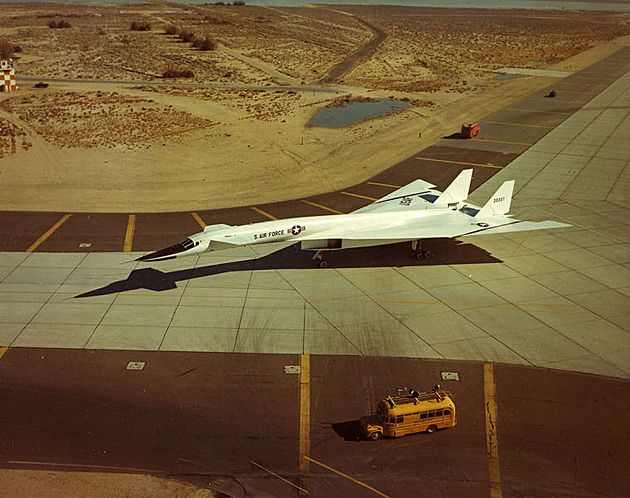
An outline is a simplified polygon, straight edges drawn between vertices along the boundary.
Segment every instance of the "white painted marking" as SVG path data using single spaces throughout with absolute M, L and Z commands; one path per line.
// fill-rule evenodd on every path
M 143 370 L 146 364 L 146 362 L 129 361 L 126 367 L 126 370 L 132 370 L 139 371 Z
M 453 371 L 442 371 L 441 373 L 441 377 L 443 381 L 455 381 L 459 382 L 460 380 L 459 372 Z
M 301 369 L 299 365 L 285 365 L 284 368 L 284 373 L 287 374 L 299 374 L 301 373 Z

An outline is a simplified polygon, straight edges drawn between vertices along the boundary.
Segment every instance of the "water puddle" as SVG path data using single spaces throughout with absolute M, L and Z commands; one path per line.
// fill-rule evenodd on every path
M 412 106 L 410 102 L 392 99 L 380 99 L 382 100 L 366 101 L 347 102 L 335 107 L 329 107 L 321 109 L 313 116 L 307 124 L 310 127 L 341 128 L 359 123 L 371 118 L 383 116 L 406 109 Z

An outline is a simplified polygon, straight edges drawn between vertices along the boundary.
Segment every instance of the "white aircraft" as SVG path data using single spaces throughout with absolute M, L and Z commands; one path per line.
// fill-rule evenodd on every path
M 318 260 L 321 267 L 328 265 L 322 256 L 322 252 L 342 249 L 373 246 L 412 241 L 412 256 L 416 258 L 430 257 L 430 252 L 422 250 L 421 239 L 447 238 L 566 227 L 570 225 L 553 221 L 532 222 L 515 219 L 508 215 L 515 181 L 505 181 L 483 207 L 466 204 L 472 177 L 472 168 L 461 172 L 443 193 L 435 190 L 435 186 L 423 180 L 417 180 L 360 209 L 348 214 L 315 216 L 270 221 L 238 226 L 220 224 L 206 226 L 202 232 L 190 236 L 180 243 L 140 257 L 136 261 L 159 261 L 229 248 L 277 242 L 300 242 L 302 250 L 316 251 L 313 258 Z

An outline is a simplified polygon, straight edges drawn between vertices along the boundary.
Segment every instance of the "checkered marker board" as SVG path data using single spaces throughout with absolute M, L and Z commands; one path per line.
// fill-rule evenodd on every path
M 11 71 L 12 72 L 5 71 L 2 75 L 2 91 L 8 92 L 17 90 L 17 85 L 15 79 L 15 74 Z

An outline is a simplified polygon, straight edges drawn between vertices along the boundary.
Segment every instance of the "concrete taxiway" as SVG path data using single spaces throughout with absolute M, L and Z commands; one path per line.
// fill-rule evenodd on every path
M 293 207 L 345 212 L 362 205 L 417 176 L 443 186 L 468 164 L 474 166 L 476 187 L 472 200 L 481 205 L 503 179 L 517 180 L 513 214 L 524 219 L 553 218 L 572 224 L 572 228 L 545 232 L 478 237 L 463 241 L 438 240 L 424 242 L 435 256 L 419 263 L 410 259 L 406 244 L 333 253 L 329 258 L 330 268 L 318 269 L 308 253 L 300 253 L 295 247 L 263 246 L 205 254 L 200 257 L 149 264 L 129 262 L 142 253 L 46 253 L 37 251 L 73 239 L 67 233 L 87 239 L 101 230 L 94 225 L 73 225 L 70 217 L 30 252 L 1 253 L 0 343 L 12 347 L 52 347 L 178 351 L 341 354 L 467 359 L 558 368 L 622 377 L 630 377 L 630 343 L 628 313 L 630 306 L 630 256 L 627 231 L 630 147 L 628 143 L 630 91 L 629 52 L 625 47 L 604 61 L 553 85 L 558 95 L 554 100 L 537 95 L 487 118 L 483 125 L 487 138 L 472 142 L 446 138 L 406 162 L 384 173 L 360 188 L 299 202 L 229 211 L 233 221 L 240 216 L 280 217 L 304 214 Z M 145 215 L 143 232 L 138 218 L 133 245 L 155 249 L 154 235 L 186 215 L 189 224 L 177 226 L 182 235 L 199 230 L 200 218 L 206 223 L 225 221 L 219 212 L 185 213 Z M 127 232 L 119 231 L 117 240 L 104 231 L 109 243 L 130 244 Z M 624 72 L 604 89 L 596 76 L 616 74 Z M 597 95 L 585 103 L 575 94 L 588 91 Z M 516 127 L 522 143 L 507 139 Z M 566 109 L 577 102 L 583 105 L 574 112 Z M 9 234 L 9 240 L 17 243 L 25 239 Z M 50 215 L 41 226 L 47 226 L 57 215 Z

